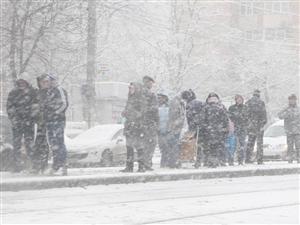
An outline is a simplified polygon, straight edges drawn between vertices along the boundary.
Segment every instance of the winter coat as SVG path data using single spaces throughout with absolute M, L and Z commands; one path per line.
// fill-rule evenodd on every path
M 168 131 L 169 113 L 169 106 L 165 104 L 159 107 L 159 134 L 166 134 Z
M 124 130 L 124 135 L 127 137 L 140 137 L 144 132 L 142 128 L 143 112 L 143 111 L 145 107 L 145 103 L 142 92 L 142 85 L 138 83 L 133 83 L 135 89 L 135 93 L 131 95 L 131 94 L 128 95 L 128 99 L 126 104 L 125 109 L 122 114 L 125 119 Z
M 201 101 L 195 99 L 187 103 L 186 110 L 186 115 L 189 131 L 196 131 L 200 124 L 198 124 L 199 120 L 200 114 L 204 105 Z
M 259 97 L 255 96 L 252 97 L 252 98 L 245 103 L 246 109 L 247 109 L 248 125 L 247 127 L 249 132 L 253 131 L 254 132 L 255 132 L 262 129 L 267 122 L 267 116 L 265 104 Z
M 146 87 L 143 87 L 143 98 L 145 101 L 145 106 L 143 110 L 143 122 L 142 120 L 144 130 L 146 135 L 153 136 L 157 135 L 159 123 L 158 103 L 158 101 L 156 95 L 150 90 Z
M 225 141 L 225 139 L 228 133 L 229 119 L 226 111 L 224 107 L 221 103 L 217 102 L 210 102 L 205 104 L 202 110 L 199 123 L 200 125 L 200 135 L 208 141 L 210 142 L 213 141 Z
M 16 87 L 9 93 L 6 106 L 8 117 L 12 122 L 13 126 L 24 122 L 27 123 L 34 123 L 35 118 L 37 113 L 35 109 L 35 107 L 37 104 L 37 93 L 35 89 L 27 83 L 29 88 L 25 91 L 24 91 Z
M 48 89 L 46 95 L 44 111 L 45 120 L 47 123 L 50 122 L 65 122 L 66 118 L 65 113 L 67 109 L 69 104 L 68 101 L 68 96 L 66 90 L 59 86 Z
M 170 101 L 169 108 L 169 115 L 168 132 L 171 133 L 176 134 L 180 134 L 182 129 L 184 125 L 185 117 L 185 107 L 183 102 L 180 96 L 176 96 Z
M 284 125 L 287 136 L 288 135 L 300 134 L 300 111 L 299 107 L 295 106 L 289 106 L 289 107 L 285 109 L 278 113 L 278 117 L 281 119 L 284 119 Z
M 237 105 L 239 104 L 235 104 L 231 106 L 230 106 L 228 110 L 228 114 L 230 119 L 234 124 L 235 133 L 237 133 L 237 134 L 246 132 L 247 128 L 247 111 L 245 105 L 243 104 Z

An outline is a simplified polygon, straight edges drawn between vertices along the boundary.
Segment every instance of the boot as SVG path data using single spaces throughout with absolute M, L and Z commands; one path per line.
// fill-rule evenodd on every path
M 131 162 L 126 162 L 126 166 L 125 169 L 119 171 L 125 173 L 129 173 L 133 172 L 133 163 Z
M 146 172 L 146 170 L 142 162 L 139 162 L 138 169 L 138 171 L 136 172 L 142 173 Z

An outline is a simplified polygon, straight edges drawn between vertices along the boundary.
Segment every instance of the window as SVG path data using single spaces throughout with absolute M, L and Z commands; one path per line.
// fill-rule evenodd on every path
M 241 15 L 253 15 L 253 2 L 243 2 L 241 3 L 241 7 L 240 11 Z
M 280 29 L 266 29 L 265 32 L 265 39 L 268 40 L 285 40 L 286 38 L 286 30 L 284 29 L 278 28 Z
M 262 31 L 257 30 L 253 30 L 251 31 L 246 31 L 244 34 L 244 38 L 248 40 L 262 40 L 263 35 Z
M 275 36 L 275 34 L 274 29 L 266 29 L 265 32 L 265 39 L 268 40 L 274 40 Z

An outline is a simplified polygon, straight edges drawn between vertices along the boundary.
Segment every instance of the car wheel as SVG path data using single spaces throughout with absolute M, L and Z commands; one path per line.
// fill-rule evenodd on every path
M 101 156 L 101 160 L 100 162 L 101 166 L 108 167 L 113 166 L 113 153 L 109 150 L 111 149 L 107 149 L 105 150 L 104 150 Z

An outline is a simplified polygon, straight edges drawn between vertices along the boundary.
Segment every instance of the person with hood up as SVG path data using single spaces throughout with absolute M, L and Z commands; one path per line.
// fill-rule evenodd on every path
M 288 107 L 279 112 L 278 115 L 279 118 L 284 120 L 284 126 L 287 137 L 288 153 L 288 162 L 293 164 L 293 160 L 296 159 L 297 163 L 300 163 L 300 110 L 298 106 L 297 105 L 297 95 L 293 94 L 288 97 Z
M 189 90 L 182 92 L 182 97 L 183 99 L 186 103 L 186 117 L 188 125 L 188 129 L 189 131 L 194 133 L 197 141 L 197 154 L 196 161 L 194 167 L 198 169 L 201 165 L 201 161 L 203 160 L 203 156 L 202 152 L 205 145 L 205 141 L 201 138 L 199 138 L 199 131 L 200 127 L 199 120 L 202 109 L 204 105 L 201 101 L 196 99 L 196 95 L 190 88 Z
M 48 74 L 43 80 L 43 84 L 47 91 L 45 102 L 44 113 L 48 139 L 53 155 L 53 160 L 52 169 L 49 171 L 50 175 L 54 174 L 63 175 L 67 175 L 67 150 L 65 144 L 64 135 L 64 131 L 66 123 L 66 111 L 68 107 L 68 96 L 66 91 L 62 87 L 58 85 L 58 81 L 56 76 L 52 74 Z
M 225 142 L 228 133 L 229 119 L 225 108 L 220 102 L 219 96 L 215 93 L 210 93 L 207 98 L 206 103 L 204 106 L 200 116 L 200 133 L 201 137 L 203 137 L 206 142 L 207 148 L 204 149 L 204 153 L 207 160 L 206 166 L 214 168 L 220 165 L 224 165 L 226 161 Z
M 235 104 L 229 107 L 228 111 L 230 120 L 233 122 L 234 126 L 234 134 L 238 143 L 239 149 L 237 150 L 238 158 L 238 164 L 241 165 L 244 163 L 245 155 L 246 140 L 247 130 L 247 112 L 246 107 L 244 103 L 244 98 L 240 95 L 236 95 L 235 98 Z
M 137 152 L 138 158 L 138 172 L 145 172 L 145 163 L 144 148 L 145 150 L 144 141 L 144 130 L 142 125 L 143 115 L 143 111 L 145 108 L 145 101 L 142 89 L 143 89 L 142 84 L 134 82 L 136 83 L 130 83 L 129 88 L 128 99 L 126 104 L 125 109 L 122 113 L 122 115 L 125 119 L 124 130 L 124 135 L 126 138 L 127 157 L 126 164 L 126 168 L 120 171 L 123 172 L 133 172 L 134 166 L 134 150 L 138 151 Z
M 246 156 L 245 163 L 252 163 L 252 158 L 255 142 L 257 142 L 257 154 L 256 156 L 258 165 L 259 164 L 263 164 L 263 146 L 264 126 L 266 125 L 267 121 L 267 116 L 265 104 L 260 98 L 260 92 L 259 90 L 255 90 L 253 94 L 253 97 L 250 99 L 245 103 L 247 111 L 248 125 L 247 127 L 248 131 L 248 140 L 246 152 Z
M 14 172 L 19 172 L 26 168 L 23 161 L 22 163 L 21 150 L 23 137 L 24 139 L 26 153 L 32 164 L 33 158 L 33 152 L 34 130 L 34 125 L 36 113 L 35 106 L 37 103 L 37 99 L 36 90 L 24 79 L 18 78 L 15 83 L 15 88 L 9 92 L 6 108 L 9 120 L 10 120 L 12 125 L 13 141 L 13 161 L 14 165 L 12 167 Z

